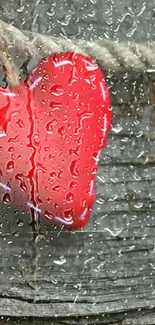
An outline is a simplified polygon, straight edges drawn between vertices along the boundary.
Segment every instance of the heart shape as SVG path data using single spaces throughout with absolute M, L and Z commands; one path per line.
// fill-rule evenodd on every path
M 90 216 L 95 198 L 95 189 L 97 166 L 100 151 L 106 145 L 108 133 L 111 125 L 112 116 L 109 91 L 101 71 L 97 65 L 90 59 L 80 54 L 67 52 L 53 55 L 45 59 L 31 72 L 23 83 L 11 89 L 0 88 L 0 195 L 5 203 L 12 203 L 19 207 L 33 211 L 51 220 L 55 223 L 73 229 L 84 227 Z

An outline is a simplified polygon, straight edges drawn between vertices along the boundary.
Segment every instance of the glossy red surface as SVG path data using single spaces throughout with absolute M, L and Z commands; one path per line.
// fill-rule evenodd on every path
M 109 92 L 103 74 L 97 65 L 88 58 L 82 55 L 73 53 L 60 53 L 45 59 L 30 73 L 24 83 L 12 89 L 6 89 L 0 88 L 0 196 L 4 202 L 8 204 L 12 203 L 27 210 L 33 210 L 53 222 L 74 229 L 84 227 L 89 218 L 95 199 L 95 191 L 97 164 L 100 152 L 106 144 L 108 134 L 112 120 L 112 116 Z

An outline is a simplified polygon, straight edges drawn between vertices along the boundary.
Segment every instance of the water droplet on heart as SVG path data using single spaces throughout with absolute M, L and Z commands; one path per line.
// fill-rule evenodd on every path
M 56 172 L 53 171 L 48 175 L 52 178 L 56 177 Z
M 58 133 L 61 137 L 62 136 L 65 134 L 65 127 L 63 126 L 58 129 Z
M 75 148 L 77 149 L 70 148 L 72 149 L 69 149 L 69 155 L 73 155 L 73 154 L 77 156 L 78 156 L 79 152 L 79 147 Z
M 53 191 L 59 192 L 58 191 L 62 188 L 58 185 L 57 185 L 53 187 L 52 190 Z
M 58 209 L 59 205 L 56 203 L 54 203 L 53 206 L 55 209 Z
M 10 194 L 9 193 L 5 193 L 2 197 L 3 202 L 7 204 L 11 202 Z
M 95 167 L 93 168 L 91 173 L 94 174 L 98 173 L 97 172 L 97 167 Z
M 22 175 L 18 174 L 16 174 L 15 179 L 19 181 L 19 188 L 23 190 L 25 193 L 27 191 L 27 187 L 25 183 L 25 181 Z
M 15 143 L 19 141 L 19 136 L 18 135 L 14 137 L 13 137 L 8 140 L 8 143 Z
M 38 146 L 40 143 L 40 138 L 38 134 L 35 134 L 33 138 L 34 138 L 34 144 Z
M 58 177 L 61 178 L 62 178 L 63 172 L 61 171 L 58 173 Z
M 66 221 L 70 221 L 72 219 L 73 215 L 73 209 L 68 209 L 70 210 L 65 210 L 64 213 L 63 213 Z
M 8 153 L 12 153 L 14 151 L 14 147 L 9 147 L 8 149 Z
M 46 80 L 50 77 L 49 76 L 46 72 L 44 75 L 44 79 Z
M 75 189 L 77 186 L 77 182 L 73 181 L 71 181 L 70 186 L 69 184 L 70 189 Z
M 45 211 L 44 215 L 45 215 L 46 218 L 51 219 L 53 218 L 53 216 L 49 211 Z
M 21 128 L 25 127 L 24 126 L 24 122 L 20 119 L 17 119 L 19 120 L 15 123 Z
M 68 117 L 69 116 L 65 115 L 64 114 L 63 123 L 66 123 L 68 121 Z
M 14 161 L 12 160 L 8 162 L 6 166 L 7 171 L 11 172 L 14 168 Z
M 53 126 L 52 121 L 49 121 L 46 125 L 45 127 L 48 134 L 52 134 L 54 130 L 53 131 Z
M 84 209 L 86 205 L 86 199 L 82 199 L 81 201 L 82 203 L 81 205 Z
M 41 90 L 44 92 L 46 92 L 46 87 L 43 83 L 41 86 Z
M 47 203 L 49 203 L 49 204 L 53 202 L 54 201 L 50 198 L 47 198 Z
M 70 192 L 66 194 L 66 199 L 67 203 L 69 203 L 73 202 L 74 197 L 73 193 Z
M 62 96 L 64 93 L 64 89 L 59 85 L 55 85 L 51 87 L 50 92 L 55 96 Z
M 79 171 L 78 167 L 77 160 L 73 160 L 70 165 L 70 169 L 71 173 L 74 177 L 77 177 L 79 175 Z
M 52 110 L 53 111 L 60 110 L 61 106 L 61 103 L 56 102 L 52 101 L 51 101 L 49 105 L 49 106 Z

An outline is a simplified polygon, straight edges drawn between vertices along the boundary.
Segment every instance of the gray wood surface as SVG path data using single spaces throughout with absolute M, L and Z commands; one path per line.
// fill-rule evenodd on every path
M 36 244 L 33 240 L 32 230 L 29 224 L 30 216 L 24 215 L 7 205 L 1 205 L 0 242 L 0 312 L 2 324 L 7 320 L 12 324 L 42 324 L 114 324 L 131 325 L 155 324 L 155 212 L 155 106 L 155 98 L 154 75 L 142 74 L 111 75 L 105 72 L 107 81 L 111 90 L 114 116 L 113 127 L 110 134 L 108 147 L 103 151 L 99 164 L 97 183 L 97 198 L 92 217 L 88 225 L 83 231 L 69 232 L 54 227 L 49 223 L 41 222 L 41 234 Z

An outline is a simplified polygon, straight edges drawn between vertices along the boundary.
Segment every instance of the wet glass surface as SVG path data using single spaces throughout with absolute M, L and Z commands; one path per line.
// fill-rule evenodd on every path
M 95 119 L 90 107 L 94 100 L 100 107 L 100 100 L 106 98 L 105 88 L 101 86 L 99 95 L 91 99 L 90 87 L 96 89 L 96 64 L 88 64 L 85 85 L 81 79 L 81 86 L 85 91 L 83 98 L 79 97 L 79 93 L 76 89 L 76 84 L 79 80 L 76 69 L 73 70 L 70 58 L 65 58 L 65 66 L 60 61 L 55 63 L 64 75 L 66 66 L 70 64 L 69 73 L 63 83 L 54 81 L 57 77 L 53 73 L 51 82 L 49 69 L 29 79 L 25 84 L 29 89 L 28 96 L 19 86 L 19 93 L 8 89 L 6 79 L 1 68 L 0 121 L 0 156 L 6 162 L 0 172 L 1 219 L 0 224 L 0 297 L 37 302 L 68 303 L 76 307 L 78 303 L 85 305 L 91 303 L 92 312 L 97 304 L 102 304 L 101 314 L 115 309 L 115 303 L 121 311 L 120 304 L 126 310 L 134 308 L 145 308 L 148 300 L 153 301 L 155 295 L 154 284 L 154 254 L 155 250 L 154 243 L 155 153 L 154 147 L 155 133 L 155 119 L 154 106 L 155 102 L 154 71 L 140 73 L 125 71 L 118 72 L 106 71 L 106 67 L 102 67 L 110 92 L 113 110 L 113 121 L 106 148 L 100 151 L 101 140 L 107 127 L 101 107 L 99 116 Z M 133 1 L 101 1 L 97 0 L 85 1 L 26 1 L 0 1 L 0 13 L 3 20 L 19 28 L 70 39 L 107 40 L 142 43 L 155 41 L 154 24 L 155 1 Z M 53 226 L 51 222 L 51 212 L 46 207 L 52 205 L 58 219 L 59 202 L 64 198 L 65 211 L 64 220 L 70 224 L 72 213 L 72 205 L 81 199 L 78 215 L 82 220 L 87 214 L 87 199 L 94 195 L 94 187 L 96 187 L 96 199 L 90 219 L 86 227 L 76 231 L 68 231 L 61 227 Z M 27 74 L 35 64 L 35 57 L 29 59 L 22 53 L 17 53 L 13 45 L 9 50 L 22 73 L 22 81 L 26 78 Z M 20 196 L 12 196 L 11 189 L 13 184 L 11 174 L 17 182 L 14 188 L 15 194 L 20 188 Z M 17 130 L 5 145 L 8 125 L 10 129 Z M 89 180 L 86 197 L 82 192 L 83 185 L 88 176 Z M 71 110 L 67 111 L 72 102 L 77 110 L 75 120 Z M 54 145 L 49 140 L 48 145 L 40 145 L 42 135 L 45 143 L 45 134 L 47 139 L 52 139 Z M 36 224 L 36 216 L 42 209 L 46 212 Z M 6 118 L 10 102 L 13 103 L 12 115 Z M 83 166 L 86 172 L 76 187 Z M 38 101 L 32 101 L 32 93 L 39 98 L 39 110 L 37 110 Z M 11 315 L 9 303 L 2 313 Z M 96 184 L 88 172 L 91 167 L 91 176 L 97 172 Z M 29 225 L 31 218 L 29 210 L 33 211 L 33 224 Z M 66 160 L 66 147 L 72 160 Z M 85 148 L 81 158 L 79 146 Z M 27 213 L 23 207 L 23 202 L 27 202 Z M 79 131 L 84 124 L 85 134 Z M 102 131 L 102 135 L 97 135 L 96 130 Z M 88 161 L 92 154 L 92 166 Z M 50 101 L 46 93 L 50 92 L 51 96 Z M 36 167 L 41 176 L 36 176 Z M 28 312 L 25 308 L 24 316 L 28 316 Z M 75 86 L 69 89 L 69 83 Z M 29 109 L 23 110 L 24 104 Z M 95 167 L 98 160 L 98 171 Z M 82 108 L 78 111 L 79 103 Z M 54 194 L 60 201 L 55 200 Z M 87 316 L 87 309 L 83 311 Z M 69 96 L 65 97 L 68 90 Z M 38 121 L 35 125 L 34 118 Z

